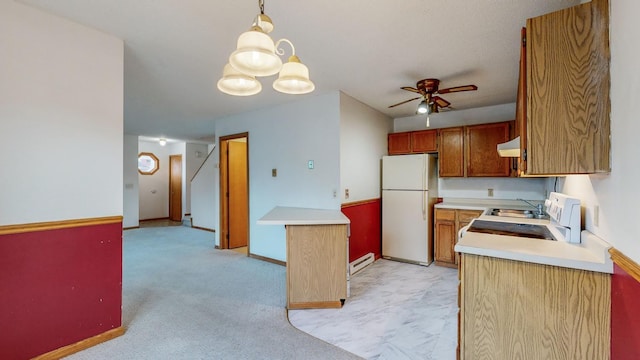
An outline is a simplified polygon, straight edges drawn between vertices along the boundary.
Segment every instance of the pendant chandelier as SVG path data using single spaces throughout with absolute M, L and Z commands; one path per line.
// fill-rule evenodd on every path
M 305 94 L 313 91 L 315 87 L 309 78 L 309 70 L 295 54 L 295 49 L 291 41 L 282 38 L 275 43 L 268 34 L 273 30 L 273 24 L 271 20 L 264 12 L 264 0 L 259 0 L 260 14 L 256 18 L 250 29 L 239 36 L 236 50 L 230 55 L 228 63 L 224 67 L 223 76 L 217 83 L 218 89 L 227 94 L 237 96 L 247 96 L 259 93 L 263 87 L 255 77 L 271 76 L 279 73 L 278 77 L 273 83 L 273 88 L 280 92 L 288 94 Z M 283 43 L 287 43 L 291 46 L 292 54 L 287 61 L 284 65 L 279 57 L 285 55 L 284 50 L 278 47 Z

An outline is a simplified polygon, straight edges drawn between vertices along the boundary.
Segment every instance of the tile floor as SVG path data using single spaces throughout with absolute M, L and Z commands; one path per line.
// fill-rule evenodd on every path
M 352 276 L 350 284 L 351 294 L 341 309 L 326 309 L 292 310 L 288 312 L 289 320 L 293 326 L 314 336 L 367 359 L 423 359 L 454 360 L 457 340 L 457 270 L 433 265 L 427 267 L 380 259 Z

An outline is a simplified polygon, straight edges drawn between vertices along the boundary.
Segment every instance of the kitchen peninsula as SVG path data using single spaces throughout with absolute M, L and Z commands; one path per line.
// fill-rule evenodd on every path
M 587 231 L 582 231 L 581 243 L 569 243 L 563 239 L 549 240 L 467 231 L 462 236 L 454 249 L 462 254 L 460 258 L 459 317 L 459 358 L 470 359 L 513 359 L 517 358 L 536 359 L 607 359 L 610 351 L 610 275 L 613 271 L 613 266 L 608 254 L 609 244 Z M 545 225 L 549 221 L 537 219 L 507 219 L 483 214 L 471 223 L 493 221 Z M 491 356 L 484 356 L 489 348 Z
M 324 308 L 340 308 L 346 299 L 348 291 L 347 272 L 348 260 L 348 228 L 350 221 L 340 210 L 315 209 L 277 206 L 256 222 L 262 225 L 284 225 L 286 229 L 286 269 L 287 309 Z

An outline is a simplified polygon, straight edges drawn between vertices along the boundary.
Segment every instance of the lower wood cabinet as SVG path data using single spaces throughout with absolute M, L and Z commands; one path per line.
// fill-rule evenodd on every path
M 435 208 L 435 261 L 436 265 L 451 267 L 456 269 L 458 262 L 458 254 L 453 250 L 457 241 L 457 234 L 460 229 L 468 224 L 475 218 L 480 216 L 484 211 L 480 210 L 452 209 L 439 209 Z
M 459 359 L 470 360 L 480 359 L 499 360 L 526 359 L 531 360 L 610 359 L 610 274 L 475 255 L 462 254 L 460 268 L 459 306 Z
M 347 224 L 324 224 L 314 225 L 286 225 L 287 254 L 286 276 L 287 288 L 287 309 L 324 308 L 340 308 L 347 297 L 347 269 L 348 265 Z

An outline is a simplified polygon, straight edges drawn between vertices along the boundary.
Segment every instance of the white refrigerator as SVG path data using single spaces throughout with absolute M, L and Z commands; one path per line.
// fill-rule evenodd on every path
M 433 206 L 437 199 L 437 164 L 436 159 L 433 155 L 425 154 L 386 156 L 382 157 L 382 254 L 383 258 L 425 265 L 429 265 L 433 260 Z

